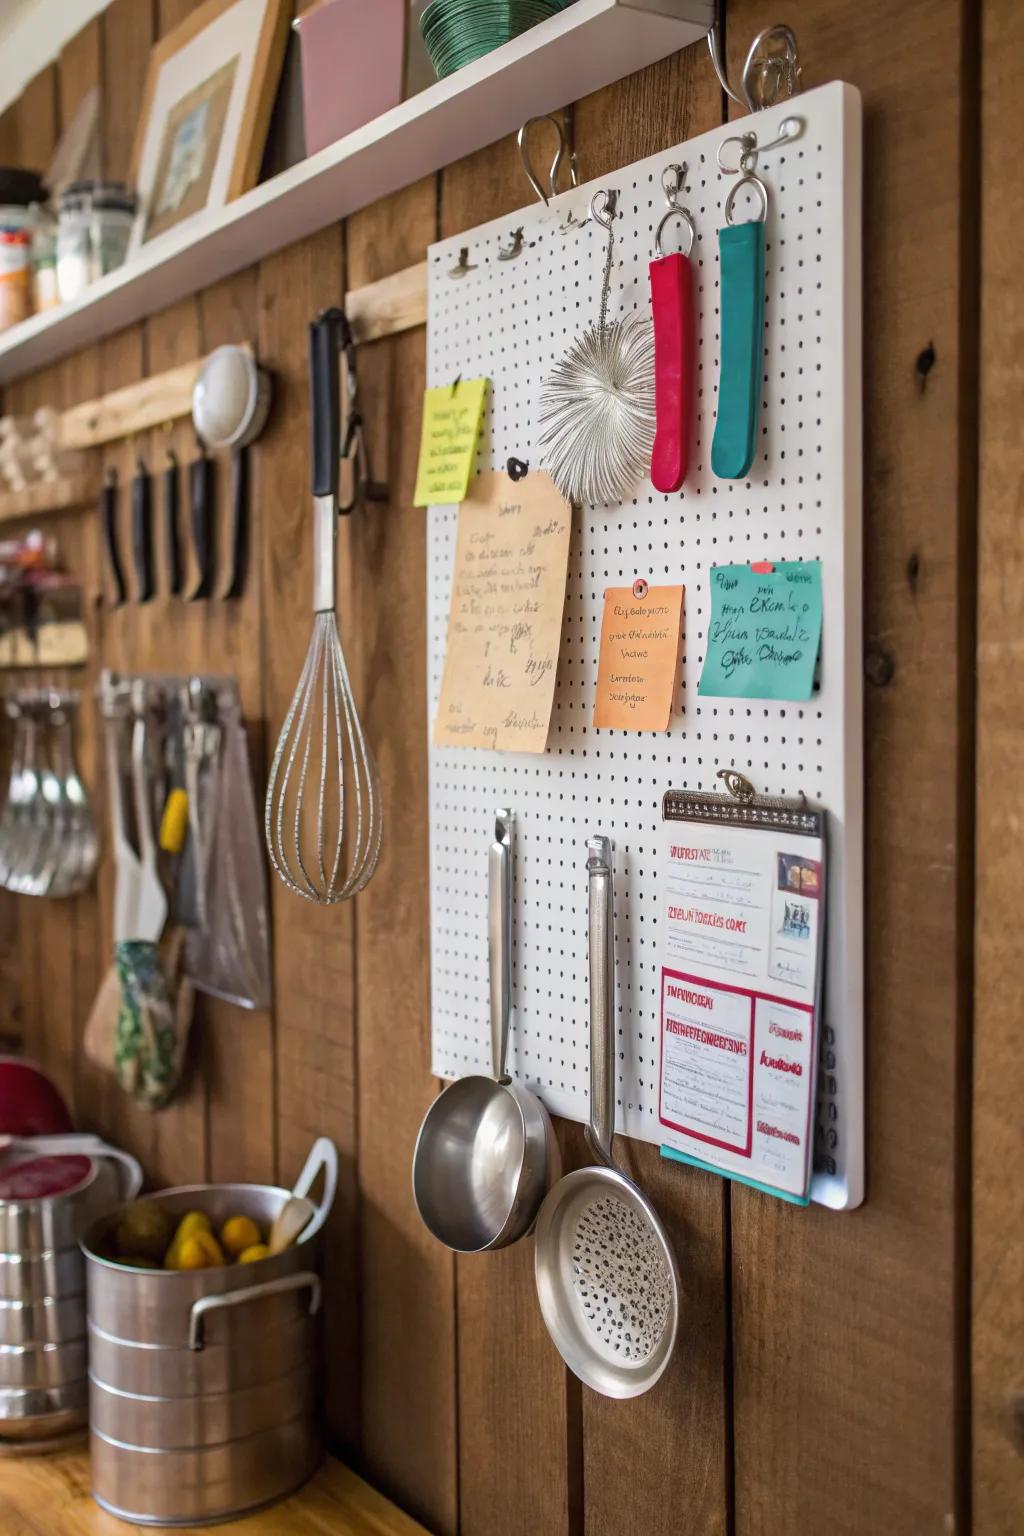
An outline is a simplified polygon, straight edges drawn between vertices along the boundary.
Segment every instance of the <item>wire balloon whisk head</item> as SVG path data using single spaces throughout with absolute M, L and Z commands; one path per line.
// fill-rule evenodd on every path
M 307 657 L 279 737 L 271 769 L 265 807 L 266 844 L 275 871 L 292 892 L 318 904 L 329 905 L 354 897 L 367 885 L 377 866 L 382 840 L 381 800 L 376 765 L 356 710 L 334 612 L 317 612 Z

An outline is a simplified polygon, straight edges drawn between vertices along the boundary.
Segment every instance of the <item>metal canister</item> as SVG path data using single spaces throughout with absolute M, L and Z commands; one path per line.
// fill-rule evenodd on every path
M 247 1215 L 265 1230 L 293 1195 L 307 1202 L 309 1217 L 297 1241 L 284 1252 L 249 1264 L 189 1271 L 139 1270 L 112 1258 L 109 1239 L 119 1212 L 94 1224 L 83 1238 L 88 1295 L 90 1453 L 93 1497 L 107 1511 L 136 1524 L 183 1525 L 228 1520 L 291 1493 L 309 1477 L 321 1457 L 315 1402 L 316 1315 L 321 1298 L 316 1268 L 318 1234 L 333 1203 L 339 1168 L 334 1144 L 321 1138 L 314 1146 L 294 1190 L 245 1184 L 202 1185 L 166 1190 L 150 1198 L 177 1219 L 191 1211 L 205 1211 L 215 1228 L 232 1216 Z M 325 1183 L 319 1205 L 308 1196 L 322 1170 Z
M 136 1160 L 90 1136 L 26 1138 L 7 1150 L 0 1168 L 0 1438 L 43 1441 L 83 1425 L 87 1406 L 87 1366 L 85 1265 L 78 1243 L 83 1228 L 127 1196 L 134 1198 L 142 1184 L 141 1170 Z

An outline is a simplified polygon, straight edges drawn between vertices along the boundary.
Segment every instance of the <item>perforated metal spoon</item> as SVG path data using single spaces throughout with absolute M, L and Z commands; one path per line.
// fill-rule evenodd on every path
M 614 1122 L 613 1037 L 614 966 L 612 920 L 612 849 L 607 837 L 592 837 L 587 844 L 590 999 L 590 1119 L 586 1140 L 601 1165 L 569 1172 L 547 1195 L 536 1222 L 535 1273 L 541 1311 L 553 1342 L 574 1374 L 600 1394 L 621 1399 L 638 1396 L 655 1385 L 672 1357 L 678 1325 L 678 1273 L 672 1248 L 659 1217 L 637 1186 L 614 1166 L 611 1151 Z

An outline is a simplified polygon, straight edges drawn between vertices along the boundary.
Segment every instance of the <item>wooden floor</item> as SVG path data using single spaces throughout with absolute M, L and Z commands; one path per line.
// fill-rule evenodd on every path
M 119 1536 L 153 1529 L 121 1521 L 103 1512 L 92 1500 L 89 1489 L 89 1462 L 85 1450 L 54 1455 L 4 1459 L 0 1473 L 0 1531 L 6 1536 Z M 403 1513 L 342 1464 L 330 1458 L 299 1494 L 262 1512 L 224 1526 L 189 1527 L 198 1536 L 205 1532 L 229 1530 L 239 1536 L 427 1536 L 424 1528 Z

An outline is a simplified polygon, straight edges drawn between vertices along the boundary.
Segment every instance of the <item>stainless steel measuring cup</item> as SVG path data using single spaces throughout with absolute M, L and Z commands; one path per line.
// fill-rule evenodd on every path
M 550 1336 L 568 1366 L 586 1385 L 607 1396 L 620 1399 L 640 1395 L 654 1386 L 672 1357 L 678 1325 L 678 1274 L 671 1244 L 656 1212 L 637 1186 L 614 1166 L 611 1150 L 614 1125 L 613 1026 L 614 979 L 611 842 L 601 836 L 588 839 L 588 932 L 590 983 L 590 1119 L 586 1140 L 601 1165 L 569 1172 L 549 1193 L 537 1218 L 535 1272 L 540 1307 Z
M 512 887 L 512 811 L 497 812 L 495 838 L 489 853 L 489 944 L 490 1000 L 494 1078 L 474 1074 L 451 1083 L 429 1108 L 419 1132 L 413 1159 L 413 1194 L 422 1221 L 437 1239 L 456 1252 L 479 1252 L 509 1245 L 525 1235 L 533 1225 L 543 1197 L 558 1173 L 559 1152 L 547 1111 L 536 1094 L 512 1082 L 506 1070 L 511 1017 Z

